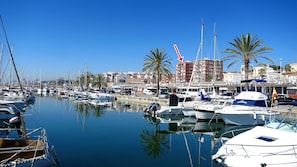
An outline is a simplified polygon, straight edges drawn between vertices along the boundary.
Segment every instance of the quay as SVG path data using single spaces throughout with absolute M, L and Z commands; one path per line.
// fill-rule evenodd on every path
M 117 101 L 119 101 L 127 103 L 133 103 L 147 105 L 155 102 L 158 103 L 162 106 L 170 105 L 169 104 L 169 99 L 159 99 L 158 97 L 150 96 L 146 96 L 130 95 L 120 95 L 118 93 L 115 97 Z
M 150 96 L 131 95 L 120 95 L 118 94 L 115 96 L 117 100 L 118 101 L 126 103 L 139 104 L 147 105 L 155 102 L 160 104 L 161 106 L 165 106 L 169 104 L 169 99 L 159 99 L 158 97 Z M 291 118 L 293 119 L 297 119 L 297 106 L 283 105 L 280 105 L 272 107 L 272 110 L 276 112 L 280 112 L 283 117 Z M 291 107 L 291 112 L 290 110 Z

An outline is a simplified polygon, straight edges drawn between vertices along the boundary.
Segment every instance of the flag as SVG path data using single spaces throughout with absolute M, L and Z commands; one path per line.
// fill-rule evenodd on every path
M 278 95 L 276 89 L 274 87 L 273 92 L 272 99 L 272 103 L 273 103 L 278 99 Z

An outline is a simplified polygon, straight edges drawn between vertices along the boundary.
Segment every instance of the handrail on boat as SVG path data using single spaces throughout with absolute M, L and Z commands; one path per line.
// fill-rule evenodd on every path
M 237 129 L 230 130 L 223 133 L 218 137 L 219 140 L 223 145 L 224 141 L 224 136 L 227 136 L 227 134 L 231 134 L 232 137 L 236 136 L 236 132 L 244 131 L 254 128 L 254 126 L 248 126 L 250 127 L 245 127 Z
M 24 147 L 18 147 L 21 148 L 19 151 L 15 151 L 17 152 L 13 151 L 14 152 L 16 152 L 8 158 L 1 161 L 1 163 L 4 163 L 2 164 L 6 163 L 13 158 L 22 152 L 26 150 L 29 150 L 32 145 L 36 143 L 36 146 L 33 146 L 33 148 L 37 148 L 35 150 L 36 153 L 38 150 L 38 148 L 40 148 L 40 146 L 37 145 L 39 144 L 37 144 L 40 140 L 39 141 L 40 137 L 38 140 L 31 143 Z M 34 157 L 31 157 L 34 159 L 36 155 L 34 152 Z M 41 147 L 42 149 L 43 147 L 43 146 Z
M 34 154 L 31 162 L 31 166 L 33 166 L 35 159 L 38 149 L 37 148 L 38 148 L 38 144 L 37 145 L 36 143 L 36 148 L 34 152 Z M 39 140 L 40 142 L 40 136 L 38 136 L 37 144 L 38 142 Z
M 289 115 L 292 114 L 292 111 L 295 106 L 291 105 L 289 105 L 288 108 L 288 112 L 286 112 L 286 114 L 280 117 L 282 118 L 279 119 L 279 123 L 277 127 L 275 128 L 278 129 L 279 129 L 285 125 L 287 125 L 284 123 L 290 123 L 288 124 L 292 126 L 292 127 L 296 127 L 297 123 L 297 119 L 291 119 Z M 295 128 L 294 131 L 295 132 L 297 132 L 297 128 Z M 273 120 L 272 118 L 271 120 Z
M 267 156 L 279 154 L 280 155 L 295 155 L 296 158 L 297 156 L 297 151 L 296 153 L 297 145 L 276 145 L 272 146 L 262 145 L 256 145 L 236 144 L 227 144 L 225 148 L 227 154 L 234 155 L 235 155 L 234 152 L 230 152 L 230 153 L 226 150 L 228 150 L 228 146 L 240 146 L 244 151 L 246 153 L 242 155 L 246 156 L 249 157 L 253 155 L 252 152 L 248 153 L 248 147 L 266 147 L 277 148 L 284 147 L 289 147 L 288 149 L 276 152 L 268 153 L 262 153 L 259 155 L 264 156 Z M 290 153 L 285 153 L 289 151 L 292 150 L 294 152 Z M 239 156 L 241 156 L 240 154 L 236 154 Z M 258 155 L 260 154 L 256 154 Z M 291 149 L 290 148 L 291 146 Z M 284 153 L 286 154 L 283 154 Z

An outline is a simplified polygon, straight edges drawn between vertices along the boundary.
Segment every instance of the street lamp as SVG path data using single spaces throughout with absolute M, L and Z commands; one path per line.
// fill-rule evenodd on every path
M 282 71 L 282 58 L 280 58 L 279 61 L 279 80 L 281 83 Z

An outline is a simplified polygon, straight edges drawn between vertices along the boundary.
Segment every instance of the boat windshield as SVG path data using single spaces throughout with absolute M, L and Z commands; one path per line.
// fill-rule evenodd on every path
M 234 100 L 233 105 L 236 105 L 249 106 L 266 107 L 266 101 L 264 100 L 250 100 L 236 99 L 238 100 Z

